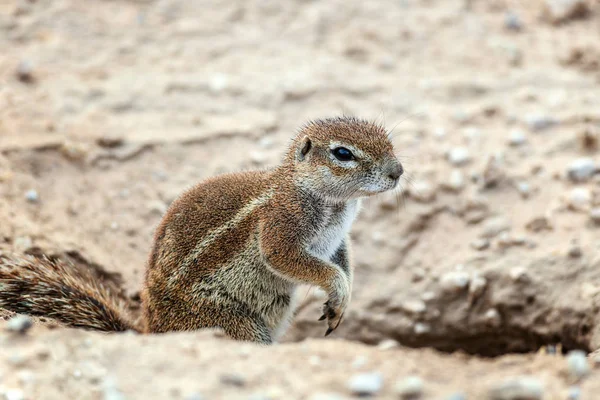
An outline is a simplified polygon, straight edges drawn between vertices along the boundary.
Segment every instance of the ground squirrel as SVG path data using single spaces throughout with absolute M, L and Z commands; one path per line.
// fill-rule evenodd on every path
M 378 124 L 350 117 L 311 121 L 299 130 L 280 165 L 269 170 L 225 174 L 208 179 L 184 193 L 172 203 L 156 230 L 142 292 L 143 322 L 136 325 L 111 293 L 89 277 L 81 276 L 60 262 L 23 257 L 0 257 L 0 307 L 20 313 L 50 317 L 72 326 L 105 331 L 134 330 L 145 333 L 220 328 L 231 338 L 268 344 L 278 339 L 290 323 L 294 309 L 292 302 L 295 287 L 302 283 L 321 287 L 328 295 L 320 320 L 327 320 L 327 335 L 338 326 L 350 299 L 353 271 L 349 258 L 349 231 L 358 211 L 360 199 L 396 188 L 403 171 L 387 131 Z

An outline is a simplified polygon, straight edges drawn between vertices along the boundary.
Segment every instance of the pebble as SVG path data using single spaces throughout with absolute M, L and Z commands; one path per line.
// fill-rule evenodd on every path
M 423 380 L 419 377 L 415 376 L 410 376 L 397 383 L 395 390 L 401 399 L 411 400 L 420 398 L 423 394 L 424 390 L 424 384 Z
M 422 293 L 421 298 L 424 301 L 431 301 L 437 298 L 437 294 L 435 292 L 431 291 L 427 291 L 427 292 Z
M 9 331 L 21 334 L 25 334 L 33 325 L 33 320 L 28 316 L 19 314 L 9 320 L 5 328 Z
M 580 258 L 582 255 L 582 249 L 578 242 L 574 241 L 575 242 L 571 242 L 568 250 L 567 255 L 571 258 Z
M 530 114 L 525 117 L 525 122 L 528 127 L 531 131 L 538 132 L 545 130 L 557 124 L 556 120 L 544 114 L 540 114 L 534 113 L 536 114 Z
M 409 300 L 405 301 L 400 304 L 401 309 L 407 313 L 412 315 L 416 315 L 421 314 L 425 312 L 427 308 L 425 303 L 421 300 L 417 299 L 412 299 L 414 300 Z
M 516 282 L 525 282 L 529 280 L 528 274 L 526 268 L 522 267 L 514 267 L 509 270 L 509 275 L 512 280 Z
M 589 215 L 592 222 L 596 224 L 600 224 L 600 207 L 596 207 L 596 208 L 591 209 Z
M 124 394 L 117 388 L 115 380 L 111 378 L 106 378 L 103 384 L 103 400 L 125 400 Z
M 38 192 L 34 189 L 30 189 L 32 190 L 28 190 L 25 195 L 26 200 L 32 203 L 35 203 L 39 201 L 39 196 Z
M 377 348 L 379 350 L 384 351 L 399 347 L 399 343 L 395 340 L 391 339 L 385 339 L 378 343 Z
M 590 209 L 592 199 L 592 195 L 589 189 L 581 187 L 577 187 L 572 189 L 568 194 L 567 199 L 567 204 L 569 208 L 575 211 L 584 211 Z
M 268 159 L 267 155 L 263 152 L 259 151 L 254 151 L 250 152 L 249 157 L 252 163 L 259 165 L 266 163 Z
M 544 217 L 536 217 L 530 221 L 526 224 L 526 228 L 531 231 L 535 232 L 539 232 L 543 230 L 552 230 L 552 226 L 548 218 Z
M 35 81 L 34 71 L 33 64 L 27 60 L 23 60 L 18 64 L 16 71 L 16 75 L 19 81 L 26 83 L 31 83 Z
M 524 132 L 520 129 L 514 129 L 509 133 L 508 144 L 511 146 L 516 147 L 524 145 L 527 141 L 527 138 Z
M 2 392 L 4 400 L 24 400 L 25 398 L 23 391 L 19 389 L 9 389 Z
M 489 392 L 489 400 L 541 400 L 543 397 L 543 385 L 538 379 L 530 377 L 519 377 L 517 378 L 508 379 L 491 388 Z
M 223 374 L 220 378 L 220 382 L 225 385 L 237 387 L 241 387 L 245 386 L 246 382 L 245 378 L 242 375 L 233 373 L 229 373 L 227 374 Z
M 469 293 L 471 298 L 473 299 L 477 298 L 482 295 L 485 290 L 487 286 L 487 280 L 483 277 L 476 273 L 471 279 L 469 287 Z
M 586 352 L 579 350 L 573 350 L 568 353 L 567 357 L 567 363 L 570 375 L 576 379 L 580 379 L 586 376 L 590 372 L 590 368 L 587 361 Z
M 495 308 L 490 308 L 492 309 L 487 310 L 484 315 L 484 319 L 487 324 L 493 327 L 497 327 L 500 326 L 501 322 L 501 317 L 499 313 Z
M 571 19 L 580 18 L 589 14 L 590 10 L 589 3 L 585 0 L 545 0 L 543 15 L 550 22 L 554 24 L 559 24 L 567 21 Z
M 480 251 L 487 249 L 490 247 L 490 242 L 489 240 L 484 238 L 480 238 L 475 240 L 470 243 L 470 246 L 474 249 Z
M 442 183 L 442 187 L 447 190 L 455 192 L 461 191 L 465 186 L 465 178 L 463 172 L 455 168 L 450 174 L 446 182 Z
M 418 335 L 422 335 L 430 333 L 432 329 L 430 325 L 425 323 L 419 322 L 415 324 L 413 329 L 415 334 Z
M 460 166 L 465 165 L 471 161 L 471 156 L 469 150 L 465 147 L 455 147 L 450 150 L 447 155 L 448 161 L 452 164 L 456 166 Z
M 531 185 L 527 182 L 523 181 L 519 181 L 516 185 L 518 191 L 522 198 L 526 199 L 527 197 L 528 199 L 531 194 Z
M 417 201 L 424 203 L 428 203 L 434 200 L 436 196 L 436 192 L 433 186 L 429 183 L 425 181 L 418 181 L 413 183 L 412 187 L 410 189 L 410 196 Z
M 567 399 L 570 400 L 579 400 L 581 397 L 581 389 L 577 386 L 570 386 L 568 390 L 568 395 Z
M 504 217 L 499 216 L 487 220 L 483 225 L 483 227 L 480 237 L 490 239 L 495 237 L 501 233 L 506 231 L 510 229 L 510 222 Z
M 470 281 L 470 277 L 468 273 L 464 271 L 453 271 L 445 274 L 441 277 L 440 282 L 441 288 L 446 292 L 458 292 L 468 287 Z
M 481 183 L 484 189 L 487 189 L 495 187 L 505 178 L 505 169 L 502 165 L 501 159 L 497 157 L 490 157 L 486 165 L 481 178 Z
M 365 373 L 353 376 L 348 383 L 348 388 L 353 394 L 361 396 L 365 396 L 374 395 L 381 391 L 383 384 L 383 376 L 379 373 Z
M 510 236 L 507 232 L 503 232 L 499 237 L 497 241 L 497 247 L 504 249 L 514 246 L 519 246 L 530 245 L 533 243 L 529 241 L 524 237 L 520 236 L 514 237 Z
M 578 158 L 570 163 L 567 168 L 567 176 L 571 181 L 578 182 L 582 182 L 590 179 L 596 170 L 596 165 L 594 160 L 590 158 Z
M 504 26 L 507 30 L 514 31 L 520 31 L 522 28 L 522 24 L 521 20 L 517 14 L 511 11 L 509 11 L 505 14 L 504 19 Z

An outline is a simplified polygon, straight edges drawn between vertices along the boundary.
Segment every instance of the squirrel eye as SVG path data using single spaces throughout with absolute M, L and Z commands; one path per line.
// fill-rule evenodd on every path
M 338 147 L 334 149 L 333 148 L 332 153 L 338 160 L 343 161 L 348 161 L 355 160 L 355 156 L 353 155 L 351 151 L 343 147 Z

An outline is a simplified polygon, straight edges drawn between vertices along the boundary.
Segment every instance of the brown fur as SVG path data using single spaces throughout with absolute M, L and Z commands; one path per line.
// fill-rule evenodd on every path
M 208 179 L 181 195 L 170 207 L 156 230 L 143 289 L 144 331 L 150 333 L 217 327 L 234 339 L 271 343 L 284 331 L 293 313 L 292 298 L 296 284 L 306 283 L 320 287 L 328 294 L 323 319 L 327 319 L 329 333 L 338 326 L 350 298 L 353 272 L 349 258 L 350 245 L 347 232 L 358 209 L 358 198 L 394 188 L 402 171 L 385 130 L 376 124 L 352 118 L 336 118 L 311 122 L 302 128 L 293 140 L 280 166 L 272 170 L 227 174 Z M 133 325 L 108 293 L 87 279 L 73 279 L 62 269 L 67 279 L 60 279 L 47 264 L 31 261 L 17 264 L 0 262 L 0 306 L 19 312 L 55 317 L 73 325 L 106 330 L 134 329 Z M 336 146 L 348 147 L 361 156 L 354 161 L 340 160 L 333 155 Z M 66 287 L 80 296 L 75 299 L 60 291 L 44 292 L 39 286 Z M 16 298 L 20 294 L 33 299 L 27 308 Z M 51 295 L 60 298 L 45 308 L 41 304 Z M 60 301 L 70 307 L 57 312 Z M 17 293 L 14 283 L 25 285 Z M 91 311 L 90 302 L 101 307 Z

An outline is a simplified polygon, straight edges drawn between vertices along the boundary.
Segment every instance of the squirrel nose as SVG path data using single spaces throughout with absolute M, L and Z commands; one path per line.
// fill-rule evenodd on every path
M 392 169 L 388 174 L 389 178 L 393 180 L 396 180 L 400 178 L 404 171 L 402 165 L 400 164 L 395 165 Z

